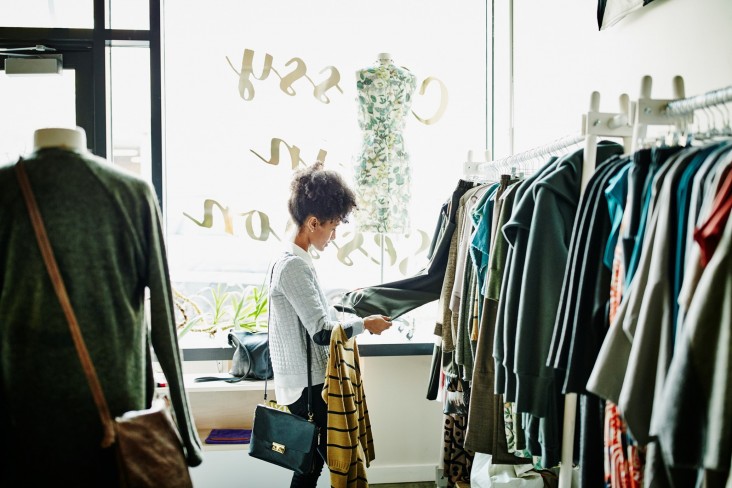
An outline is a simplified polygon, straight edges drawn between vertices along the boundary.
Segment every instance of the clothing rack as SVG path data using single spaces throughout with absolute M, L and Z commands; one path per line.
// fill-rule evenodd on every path
M 501 174 L 513 174 L 518 170 L 522 169 L 521 165 L 528 161 L 545 156 L 556 154 L 569 148 L 574 145 L 580 144 L 585 140 L 585 136 L 581 134 L 565 136 L 549 143 L 535 148 L 503 158 L 494 160 L 490 160 L 490 151 L 485 150 L 486 161 L 478 162 L 472 160 L 472 151 L 469 151 L 468 160 L 464 163 L 463 170 L 463 179 L 470 181 L 485 181 L 489 180 L 496 181 L 500 179 Z
M 551 142 L 504 158 L 477 164 L 469 160 L 465 165 L 464 170 L 466 177 L 486 175 L 491 171 L 499 172 L 512 169 L 527 161 L 556 154 L 573 146 L 584 143 L 583 152 L 583 167 L 581 183 L 581 193 L 585 188 L 595 170 L 598 138 L 603 137 L 612 137 L 621 138 L 626 152 L 630 151 L 632 141 L 633 127 L 630 123 L 631 105 L 627 94 L 621 94 L 620 99 L 620 112 L 600 112 L 600 93 L 595 91 L 591 94 L 588 112 L 582 115 L 582 127 L 580 133 L 565 136 Z M 560 487 L 567 488 L 571 486 L 573 463 L 573 442 L 563 442 L 562 446 L 559 482 Z M 565 396 L 565 413 L 563 427 L 563 439 L 573 440 L 574 436 L 577 402 L 577 394 L 570 393 Z
M 468 151 L 467 159 L 463 164 L 463 179 L 470 181 L 483 181 L 487 175 L 480 172 L 480 166 L 491 160 L 491 151 L 487 149 L 484 152 L 484 161 L 474 161 L 474 152 L 471 150 Z
M 675 76 L 672 81 L 674 98 L 670 99 L 651 99 L 652 78 L 646 74 L 641 81 L 640 97 L 636 103 L 634 120 L 633 145 L 631 152 L 636 152 L 647 137 L 647 128 L 651 126 L 675 126 L 683 130 L 693 121 L 692 112 L 677 113 L 668 111 L 669 105 L 685 99 L 684 79 L 680 76 Z
M 676 76 L 673 80 L 674 99 L 668 100 L 650 98 L 652 82 L 651 76 L 644 76 L 641 81 L 641 96 L 635 104 L 635 114 L 632 127 L 626 126 L 621 133 L 629 134 L 628 127 L 632 129 L 632 138 L 622 135 L 626 151 L 630 145 L 631 152 L 635 151 L 640 140 L 645 136 L 647 127 L 651 125 L 675 125 L 683 127 L 692 120 L 693 111 L 707 107 L 732 101 L 732 87 L 711 91 L 704 94 L 688 98 L 684 97 L 684 82 L 682 77 Z M 570 488 L 572 484 L 572 469 L 574 434 L 576 417 L 577 395 L 570 393 L 565 395 L 565 404 L 561 461 L 558 488 Z M 595 165 L 594 154 L 587 151 L 591 144 L 586 144 L 582 191 Z M 595 124 L 590 121 L 591 115 L 596 109 L 599 98 L 595 99 L 595 92 L 591 101 L 591 107 L 585 121 L 587 133 Z M 627 102 L 621 95 L 621 107 L 627 107 Z M 592 170 L 588 170 L 591 164 Z
M 540 157 L 553 154 L 569 148 L 574 145 L 582 143 L 585 139 L 584 134 L 577 134 L 573 135 L 568 135 L 560 138 L 547 144 L 540 146 L 503 158 L 479 164 L 478 171 L 486 170 L 488 166 L 494 166 L 500 169 L 509 169 L 512 167 L 519 166 L 523 163 Z
M 503 158 L 477 164 L 468 162 L 465 167 L 466 174 L 485 174 L 492 168 L 502 171 L 508 172 L 513 168 L 520 167 L 523 163 L 545 156 L 553 155 L 579 144 L 585 142 L 585 159 L 592 162 L 592 167 L 587 176 L 591 176 L 591 172 L 594 171 L 594 159 L 596 148 L 597 137 L 622 137 L 624 145 L 629 151 L 632 126 L 629 124 L 631 108 L 627 94 L 621 94 L 620 99 L 620 111 L 613 113 L 599 111 L 600 94 L 594 91 L 591 96 L 590 111 L 583 115 L 581 132 L 577 134 L 570 134 L 543 145 Z
M 713 90 L 703 94 L 684 99 L 677 100 L 669 102 L 666 107 L 666 112 L 672 115 L 676 115 L 687 114 L 700 109 L 730 102 L 732 102 L 732 85 L 724 88 Z
M 641 81 L 640 97 L 632 105 L 626 93 L 620 96 L 620 111 L 616 113 L 599 112 L 600 94 L 594 91 L 591 96 L 589 111 L 583 115 L 581 134 L 568 135 L 546 144 L 504 158 L 483 162 L 467 161 L 464 167 L 466 179 L 485 177 L 490 173 L 510 170 L 530 160 L 551 155 L 584 142 L 584 150 L 581 192 L 585 190 L 588 182 L 595 170 L 598 138 L 603 137 L 621 138 L 627 155 L 639 149 L 635 146 L 645 138 L 647 127 L 655 125 L 673 125 L 684 128 L 693 121 L 693 111 L 712 106 L 732 102 L 732 86 L 712 91 L 689 98 L 685 98 L 683 77 L 678 76 L 673 79 L 673 99 L 651 99 L 652 78 L 645 75 Z M 559 488 L 570 488 L 572 484 L 573 460 L 573 448 L 577 403 L 577 393 L 567 393 L 565 397 L 562 449 L 558 484 Z

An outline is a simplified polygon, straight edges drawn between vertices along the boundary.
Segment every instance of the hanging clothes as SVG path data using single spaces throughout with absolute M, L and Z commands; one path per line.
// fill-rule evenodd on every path
M 604 429 L 604 483 L 607 488 L 641 488 L 643 481 L 643 466 L 645 462 L 645 452 L 631 435 L 619 409 L 612 401 L 606 400 L 603 425 Z M 609 183 L 605 192 L 608 203 L 608 209 L 614 225 L 607 243 L 604 264 L 611 269 L 610 293 L 608 304 L 608 326 L 614 323 L 623 294 L 627 261 L 625 257 L 625 247 L 620 237 L 626 234 L 626 229 L 629 225 L 631 212 L 626 212 L 634 197 L 629 191 L 627 182 L 638 160 L 631 157 L 632 162 L 627 172 L 620 171 Z M 607 253 L 612 249 L 613 254 L 610 258 Z
M 664 390 L 673 387 L 668 375 L 678 344 L 684 335 L 686 305 L 692 296 L 700 301 L 693 289 L 704 269 L 688 259 L 699 259 L 699 254 L 690 243 L 691 224 L 703 214 L 700 196 L 707 182 L 723 162 L 727 165 L 732 161 L 730 141 L 723 140 L 690 147 L 657 148 L 649 152 L 653 160 L 640 205 L 647 208 L 645 223 L 640 221 L 638 245 L 632 248 L 616 246 L 617 253 L 633 254 L 625 274 L 631 274 L 628 286 L 615 293 L 612 322 L 600 348 L 587 382 L 586 389 L 611 402 L 604 422 L 612 435 L 626 436 L 623 420 L 627 423 L 627 434 L 630 439 L 627 462 L 623 465 L 610 463 L 610 486 L 625 486 L 613 482 L 621 478 L 649 486 L 663 485 L 671 481 L 680 486 L 693 485 L 703 478 L 700 466 L 672 465 L 662 453 L 663 445 L 655 440 L 661 431 L 656 423 L 666 421 L 669 403 L 661 401 Z M 630 184 L 623 222 L 632 222 L 627 217 L 638 210 L 629 207 L 633 188 Z M 592 346 L 580 337 L 572 337 L 581 347 Z M 641 463 L 643 474 L 639 476 L 637 463 Z M 712 191 L 713 198 L 717 198 L 718 192 Z
M 523 275 L 523 260 L 514 260 L 514 253 L 522 254 L 525 248 L 524 233 L 519 234 L 518 230 L 521 226 L 521 222 L 530 219 L 533 212 L 534 202 L 533 192 L 531 188 L 543 175 L 552 171 L 556 165 L 557 157 L 551 159 L 533 175 L 521 182 L 515 190 L 515 201 L 509 221 L 504 224 L 501 230 L 509 246 L 507 253 L 506 266 L 501 285 L 496 322 L 493 353 L 496 374 L 495 391 L 505 395 L 505 400 L 510 402 L 515 401 L 515 382 L 512 374 L 513 366 L 510 362 L 514 354 L 508 349 L 514 344 L 514 334 L 519 296 L 520 282 Z M 527 196 L 524 200 L 524 192 Z
M 455 362 L 461 369 L 461 375 L 462 379 L 469 382 L 472 378 L 474 350 L 471 334 L 473 323 L 477 318 L 478 277 L 476 269 L 470 254 L 471 237 L 474 231 L 473 210 L 487 192 L 494 191 L 499 183 L 489 185 L 481 185 L 466 192 L 461 199 L 458 210 L 458 221 L 457 238 L 458 246 L 455 275 L 449 306 L 453 338 L 455 345 Z
M 728 487 L 732 480 L 729 476 L 732 453 L 732 404 L 729 400 L 732 384 L 730 369 L 732 362 L 732 351 L 730 347 L 732 335 L 732 220 L 727 220 L 717 248 L 705 268 L 689 306 L 681 337 L 669 368 L 667 378 L 660 400 L 665 406 L 664 415 L 655 417 L 653 432 L 658 438 L 664 461 L 668 466 L 689 467 L 717 472 Z M 727 189 L 726 202 L 732 198 Z
M 548 465 L 556 465 L 559 460 L 559 449 L 561 445 L 560 413 L 563 407 L 561 384 L 557 382 L 554 368 L 546 365 L 567 258 L 569 245 L 580 196 L 583 151 L 576 151 L 557 161 L 556 169 L 538 181 L 533 190 L 536 202 L 530 222 L 524 222 L 520 232 L 528 228 L 524 257 L 514 253 L 514 259 L 524 259 L 524 269 L 520 290 L 515 342 L 513 346 L 514 358 L 513 370 L 516 378 L 516 409 L 543 419 L 548 429 L 543 437 L 545 450 L 550 454 Z M 616 143 L 601 141 L 597 147 L 597 161 L 603 161 L 614 155 L 622 153 L 623 147 Z M 549 438 L 548 434 L 556 434 L 556 439 Z
M 530 458 L 520 457 L 509 451 L 503 412 L 504 404 L 502 395 L 495 394 L 494 389 L 495 364 L 492 356 L 495 321 L 503 270 L 508 249 L 508 245 L 502 233 L 498 232 L 491 236 L 489 251 L 490 258 L 485 287 L 486 291 L 476 347 L 475 364 L 472 377 L 470 403 L 465 441 L 465 447 L 475 452 L 491 454 L 493 464 L 524 464 L 532 462 Z M 515 197 L 516 179 L 512 183 L 506 176 L 501 182 L 495 193 L 494 210 L 494 220 L 497 224 L 493 228 L 499 228 L 509 219 Z
M 608 325 L 607 309 L 610 292 L 610 270 L 604 265 L 605 243 L 611 231 L 612 222 L 605 206 L 605 188 L 615 176 L 629 165 L 629 158 L 614 156 L 598 166 L 584 192 L 573 230 L 558 312 L 555 321 L 551 347 L 547 362 L 557 370 L 564 393 L 580 393 L 579 419 L 580 441 L 579 458 L 581 486 L 601 486 L 605 476 L 603 453 L 603 425 L 605 406 L 604 400 L 587 392 L 584 386 Z
M 643 209 L 648 209 L 646 213 L 649 224 L 641 220 L 635 246 L 629 250 L 632 256 L 626 272 L 625 297 L 622 301 L 616 316 L 617 327 L 611 326 L 604 340 L 586 386 L 587 390 L 601 397 L 612 401 L 618 404 L 631 346 L 630 339 L 634 331 L 624 329 L 624 318 L 631 304 L 638 300 L 637 296 L 633 292 L 635 287 L 643 289 L 648 279 L 648 274 L 639 269 L 639 277 L 635 271 L 637 257 L 642 255 L 643 241 L 653 239 L 647 234 L 655 229 L 655 221 L 658 215 L 651 213 L 659 192 L 663 178 L 670 167 L 679 148 L 675 148 L 671 150 L 654 150 L 648 154 L 652 157 L 654 166 L 659 167 L 644 191 L 644 198 L 641 204 Z
M 514 335 L 519 296 L 514 287 L 520 287 L 523 274 L 523 260 L 514 260 L 514 253 L 520 256 L 526 246 L 525 232 L 517 232 L 524 222 L 531 219 L 535 202 L 532 187 L 545 176 L 554 171 L 559 159 L 553 156 L 534 174 L 515 185 L 514 203 L 508 221 L 497 231 L 503 235 L 508 246 L 505 267 L 501 283 L 495 322 L 493 353 L 495 365 L 495 392 L 502 395 L 505 403 L 501 411 L 504 417 L 503 423 L 511 423 L 517 428 L 522 428 L 526 439 L 525 446 L 531 455 L 542 457 L 542 466 L 549 466 L 558 463 L 559 441 L 558 429 L 536 417 L 530 416 L 516 415 L 515 404 L 515 379 L 512 366 L 505 361 L 513 357 L 512 349 L 515 339 Z M 508 289 L 514 289 L 514 293 L 509 293 Z M 521 422 L 513 420 L 521 417 Z
M 474 453 L 464 448 L 464 439 L 467 420 L 465 416 L 455 415 L 444 415 L 443 462 L 444 475 L 447 479 L 447 487 L 451 488 L 456 486 L 458 482 L 465 483 L 470 483 L 470 472 L 474 456 Z

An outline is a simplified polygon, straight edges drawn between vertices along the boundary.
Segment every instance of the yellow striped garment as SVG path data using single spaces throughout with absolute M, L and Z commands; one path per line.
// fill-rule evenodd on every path
M 332 488 L 351 487 L 368 487 L 366 472 L 361 454 L 362 449 L 366 467 L 375 459 L 373 440 L 360 369 L 358 348 L 354 338 L 348 339 L 342 327 L 338 325 L 331 333 L 329 362 L 327 367 L 325 384 L 321 394 L 327 405 L 327 462 L 331 475 L 331 484 Z

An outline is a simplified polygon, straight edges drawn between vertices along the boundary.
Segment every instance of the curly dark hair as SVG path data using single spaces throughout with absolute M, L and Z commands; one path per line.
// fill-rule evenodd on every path
M 298 226 L 302 226 L 309 215 L 313 215 L 322 222 L 329 221 L 348 222 L 347 217 L 356 206 L 355 195 L 346 183 L 340 174 L 335 171 L 324 169 L 324 165 L 320 160 L 295 172 L 290 187 L 291 193 L 288 202 L 288 209 L 291 217 Z

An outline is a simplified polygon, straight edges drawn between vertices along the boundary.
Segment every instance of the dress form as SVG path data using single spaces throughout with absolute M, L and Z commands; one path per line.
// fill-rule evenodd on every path
M 356 71 L 359 110 L 358 123 L 363 133 L 360 153 L 354 164 L 355 190 L 358 207 L 355 213 L 355 222 L 358 229 L 363 232 L 408 234 L 410 227 L 408 211 L 410 201 L 411 171 L 402 133 L 409 115 L 416 85 L 416 78 L 408 69 L 394 65 L 390 53 L 378 53 L 376 65 Z
M 46 148 L 61 148 L 79 152 L 83 152 L 87 151 L 86 140 L 86 135 L 84 131 L 80 126 L 75 128 L 47 128 L 37 129 L 34 133 L 33 149 L 35 151 Z

